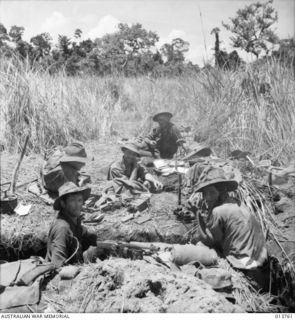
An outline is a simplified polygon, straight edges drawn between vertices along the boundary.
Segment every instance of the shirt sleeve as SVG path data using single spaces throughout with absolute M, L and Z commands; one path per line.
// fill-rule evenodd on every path
M 144 166 L 140 165 L 138 167 L 138 172 L 137 177 L 143 181 L 145 181 L 145 177 L 148 172 L 146 168 Z
M 70 253 L 70 233 L 68 228 L 64 226 L 60 226 L 55 229 L 52 237 L 51 244 L 51 261 L 57 268 L 61 266 L 69 257 Z
M 116 178 L 122 178 L 127 177 L 124 174 L 124 173 L 118 162 L 114 162 L 110 167 L 109 169 L 108 176 L 108 180 L 112 180 Z
M 159 136 L 159 132 L 158 128 L 153 128 L 151 132 L 145 137 L 151 140 L 156 140 Z

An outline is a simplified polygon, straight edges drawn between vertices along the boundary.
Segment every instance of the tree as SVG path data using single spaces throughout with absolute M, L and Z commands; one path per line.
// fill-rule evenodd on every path
M 189 43 L 180 38 L 176 38 L 172 40 L 171 44 L 167 44 L 167 43 L 162 46 L 160 50 L 166 59 L 166 64 L 172 64 L 183 63 L 185 59 L 184 54 L 186 52 L 189 50 Z
M 12 42 L 13 42 L 16 44 L 15 51 L 20 57 L 25 58 L 29 57 L 32 52 L 32 46 L 27 42 L 22 40 L 22 37 L 24 32 L 24 28 L 15 25 L 11 27 L 9 32 L 9 36 Z
M 19 27 L 14 25 L 15 26 L 12 26 L 9 32 L 9 35 L 12 41 L 17 43 L 18 42 L 22 40 L 22 36 L 24 32 L 24 28 L 23 27 Z
M 74 36 L 76 39 L 80 39 L 82 34 L 82 30 L 78 28 L 78 29 L 75 30 L 74 35 Z
M 34 50 L 33 48 L 34 54 L 34 58 L 37 59 L 42 58 L 47 55 L 49 55 L 51 48 L 51 43 L 50 43 L 52 39 L 49 33 L 42 33 L 38 35 L 31 38 L 30 41 L 34 46 Z
M 258 58 L 263 52 L 268 54 L 270 50 L 269 45 L 273 45 L 278 42 L 278 37 L 276 35 L 270 28 L 278 19 L 277 13 L 272 6 L 273 0 L 270 0 L 262 4 L 258 2 L 247 6 L 243 9 L 238 10 L 235 17 L 230 18 L 230 24 L 222 23 L 225 28 L 235 34 L 230 38 L 233 44 L 233 47 L 242 49 L 249 53 L 253 54 Z
M 219 35 L 220 29 L 217 27 L 212 29 L 211 34 L 214 34 L 215 36 L 215 45 L 214 49 L 215 53 L 215 67 L 220 67 L 219 61 L 220 51 L 220 44 Z
M 71 47 L 70 49 L 71 43 L 71 39 L 64 35 L 58 35 L 58 48 L 61 53 L 62 57 L 66 59 L 71 55 Z
M 116 72 L 122 72 L 126 75 L 134 75 L 137 73 L 143 73 L 147 70 L 149 70 L 153 60 L 153 55 L 152 50 L 159 38 L 157 34 L 153 32 L 145 30 L 139 23 L 128 26 L 129 25 L 120 23 L 118 26 L 118 31 L 111 34 L 107 34 L 100 39 L 95 39 L 95 47 L 92 52 L 91 56 L 97 67 L 100 73 L 106 74 Z M 95 53 L 96 59 L 94 56 Z
M 218 28 L 214 28 L 210 33 L 215 35 L 215 44 L 214 48 L 215 54 L 215 67 L 230 70 L 235 70 L 240 66 L 242 61 L 239 56 L 236 50 L 232 51 L 229 55 L 226 51 L 220 49 L 220 43 L 219 35 L 220 29 Z
M 0 23 L 0 57 L 4 56 L 6 57 L 11 56 L 12 52 L 11 48 L 8 45 L 9 37 L 7 31 L 7 30 L 4 25 Z
M 138 23 L 134 24 L 130 27 L 126 24 L 121 23 L 118 25 L 119 29 L 119 34 L 124 44 L 124 49 L 127 54 L 135 55 L 140 53 L 147 52 L 150 48 L 155 46 L 155 44 L 159 39 L 158 35 L 152 31 L 148 31 L 142 27 L 142 25 Z
M 1 46 L 5 43 L 3 42 L 9 40 L 8 33 L 7 35 L 7 30 L 4 25 L 0 23 L 0 46 Z

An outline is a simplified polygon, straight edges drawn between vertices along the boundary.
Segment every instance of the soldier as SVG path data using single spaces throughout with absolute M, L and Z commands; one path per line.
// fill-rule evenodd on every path
M 81 169 L 85 166 L 87 159 L 87 155 L 84 146 L 78 142 L 74 142 L 62 149 L 61 147 L 56 148 L 44 164 L 42 168 L 41 173 L 42 187 L 50 192 L 57 193 L 59 188 L 66 182 L 70 181 L 80 186 L 89 182 L 90 182 L 90 177 L 86 175 L 81 174 Z
M 150 183 L 154 186 L 156 190 L 161 190 L 163 187 L 162 183 L 160 182 L 149 173 L 147 171 L 143 166 L 138 163 L 138 159 L 140 158 L 140 151 L 136 145 L 130 143 L 123 146 L 122 147 L 123 156 L 122 159 L 115 162 L 110 166 L 108 173 L 107 179 L 112 180 L 116 178 L 124 178 L 130 180 L 140 181 L 144 184 L 148 184 Z
M 214 248 L 223 256 L 228 260 L 233 267 L 242 271 L 257 289 L 268 290 L 269 282 L 269 262 L 265 239 L 260 225 L 256 218 L 244 204 L 240 204 L 237 200 L 230 198 L 228 193 L 237 189 L 238 185 L 237 181 L 226 179 L 222 169 L 209 166 L 203 170 L 198 182 L 195 186 L 195 192 L 202 192 L 204 201 L 206 202 L 208 213 L 205 220 L 198 211 L 201 241 L 205 244 Z
M 153 117 L 153 121 L 158 122 L 159 126 L 153 129 L 152 131 L 144 140 L 147 144 L 153 148 L 158 150 L 161 158 L 166 159 L 172 159 L 174 155 L 178 150 L 178 146 L 182 146 L 185 149 L 183 145 L 184 141 L 182 137 L 178 128 L 174 124 L 170 122 L 172 115 L 170 112 L 162 112 L 157 114 Z

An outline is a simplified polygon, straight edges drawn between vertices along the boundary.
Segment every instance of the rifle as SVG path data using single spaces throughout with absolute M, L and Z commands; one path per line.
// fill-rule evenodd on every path
M 152 255 L 161 251 L 167 250 L 172 248 L 172 245 L 164 243 L 156 243 L 134 242 L 127 242 L 107 240 L 105 241 L 97 241 L 96 245 L 98 250 L 101 250 L 108 255 L 112 255 L 119 256 L 124 258 L 139 259 L 143 259 L 143 255 Z

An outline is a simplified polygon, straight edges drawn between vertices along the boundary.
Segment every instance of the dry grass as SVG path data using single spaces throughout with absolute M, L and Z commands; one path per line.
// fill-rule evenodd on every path
M 1 118 L 0 142 L 7 147 L 13 147 L 17 145 L 18 136 L 29 130 L 31 134 L 31 148 L 38 152 L 54 144 L 65 144 L 71 137 L 83 140 L 107 138 L 118 135 L 130 136 L 149 131 L 152 125 L 150 115 L 159 110 L 168 109 L 175 113 L 175 122 L 186 125 L 192 125 L 194 133 L 200 141 L 204 141 L 216 149 L 219 154 L 227 154 L 229 150 L 237 148 L 249 150 L 260 156 L 267 157 L 286 163 L 295 153 L 295 147 L 293 139 L 295 135 L 295 84 L 293 72 L 287 68 L 274 63 L 264 64 L 258 68 L 249 66 L 247 71 L 226 72 L 213 69 L 194 76 L 169 79 L 129 78 L 67 77 L 63 74 L 51 76 L 36 70 L 30 70 L 25 63 L 15 60 L 8 62 L 2 62 L 0 68 L 0 90 Z M 266 94 L 259 94 L 260 85 L 266 82 L 270 84 L 270 92 Z

